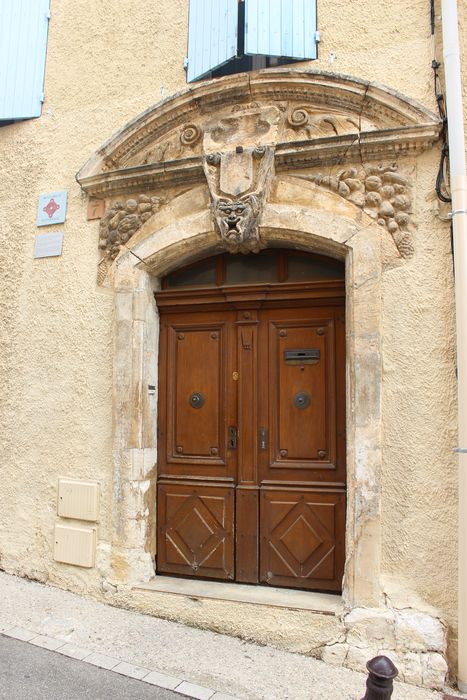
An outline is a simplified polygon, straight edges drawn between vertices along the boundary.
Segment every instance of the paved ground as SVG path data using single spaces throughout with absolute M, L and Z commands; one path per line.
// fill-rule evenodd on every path
M 103 700 L 111 698 L 115 700 L 127 700 L 132 697 L 141 700 L 182 700 L 184 696 L 93 666 L 12 638 L 0 635 L 0 699 L 23 700 L 28 697 L 37 700 Z
M 130 611 L 118 609 L 48 586 L 17 578 L 0 572 L 0 632 L 49 649 L 56 649 L 56 654 L 69 655 L 85 660 L 87 664 L 103 666 L 121 673 L 127 672 L 139 678 L 151 672 L 150 679 L 161 686 L 200 700 L 225 700 L 237 698 L 247 700 L 359 700 L 365 693 L 365 675 L 350 670 L 332 667 L 312 658 L 250 643 L 223 635 L 191 628 Z M 392 700 L 441 700 L 442 694 L 397 683 Z

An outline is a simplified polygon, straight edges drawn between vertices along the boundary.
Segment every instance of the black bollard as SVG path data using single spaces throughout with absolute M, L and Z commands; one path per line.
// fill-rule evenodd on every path
M 385 656 L 377 656 L 367 662 L 366 666 L 369 673 L 366 684 L 367 688 L 365 696 L 361 700 L 389 700 L 393 692 L 393 680 L 398 675 L 398 671 L 390 659 Z

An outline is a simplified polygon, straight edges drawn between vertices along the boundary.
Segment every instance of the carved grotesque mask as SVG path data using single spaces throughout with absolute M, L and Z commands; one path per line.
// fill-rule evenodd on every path
M 222 199 L 218 201 L 215 213 L 221 234 L 225 244 L 230 252 L 253 252 L 259 250 L 261 247 L 260 243 L 256 236 L 254 231 L 259 210 L 258 204 L 256 199 L 253 195 L 249 195 L 239 200 L 231 201 Z

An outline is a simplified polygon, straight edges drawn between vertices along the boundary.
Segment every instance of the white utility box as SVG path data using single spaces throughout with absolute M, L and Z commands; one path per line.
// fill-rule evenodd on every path
M 87 568 L 92 568 L 95 563 L 96 539 L 96 527 L 75 526 L 55 524 L 54 551 L 54 559 L 59 562 L 70 564 Z
M 65 478 L 60 477 L 58 483 L 58 501 L 57 512 L 60 517 L 81 520 L 91 521 L 96 522 L 99 517 L 99 483 Z

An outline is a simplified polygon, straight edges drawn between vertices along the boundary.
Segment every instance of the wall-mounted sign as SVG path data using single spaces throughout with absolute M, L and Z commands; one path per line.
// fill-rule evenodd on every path
M 39 200 L 36 225 L 41 226 L 64 223 L 66 218 L 67 198 L 67 191 L 59 191 L 40 195 Z
M 36 258 L 53 257 L 62 255 L 62 249 L 64 233 L 63 231 L 58 231 L 60 232 L 38 234 L 35 238 L 34 252 L 33 257 Z
M 101 199 L 91 198 L 88 203 L 87 212 L 87 220 L 94 220 L 103 218 L 105 210 L 105 201 Z

